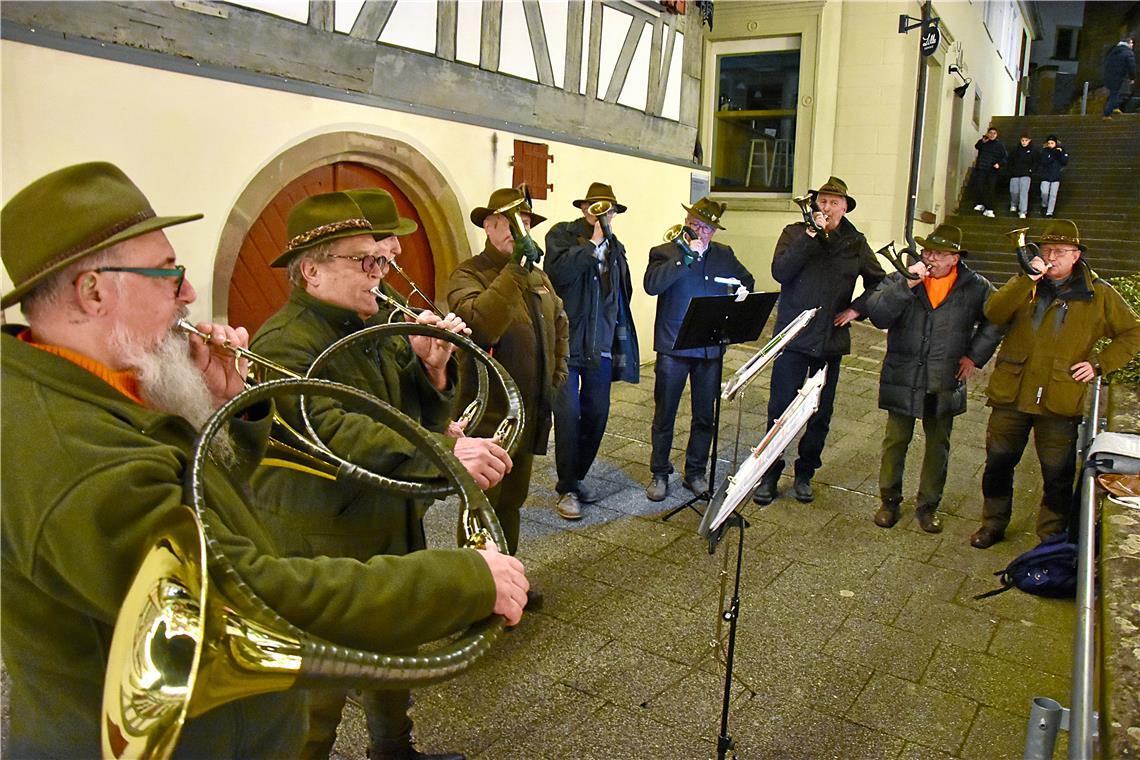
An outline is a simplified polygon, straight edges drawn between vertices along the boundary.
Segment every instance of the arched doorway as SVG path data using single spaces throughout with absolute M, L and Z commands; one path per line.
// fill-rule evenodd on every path
M 400 267 L 433 299 L 435 295 L 435 264 L 429 240 L 417 210 L 400 188 L 379 170 L 358 162 L 344 161 L 314 168 L 291 181 L 277 193 L 251 225 L 242 243 L 229 285 L 227 319 L 230 324 L 244 326 L 252 333 L 285 302 L 291 287 L 283 270 L 270 268 L 270 264 L 285 248 L 287 214 L 297 202 L 313 194 L 362 188 L 381 188 L 392 194 L 400 214 L 417 222 L 420 227 L 415 233 L 401 238 L 403 252 L 399 260 Z M 387 281 L 406 297 L 412 290 L 397 274 L 390 273 Z M 425 306 L 415 297 L 411 305 L 421 308 Z

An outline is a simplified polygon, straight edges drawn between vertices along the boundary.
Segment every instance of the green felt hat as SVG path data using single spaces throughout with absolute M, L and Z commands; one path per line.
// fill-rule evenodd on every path
M 1069 243 L 1075 245 L 1082 253 L 1086 251 L 1086 247 L 1080 241 L 1080 234 L 1077 226 L 1074 221 L 1063 219 L 1054 219 L 1049 221 L 1043 233 L 1037 237 L 1036 243 Z
M 388 191 L 376 187 L 344 191 L 364 213 L 365 218 L 371 223 L 374 239 L 379 240 L 392 236 L 401 236 L 410 234 L 418 230 L 418 224 L 412 220 L 399 215 L 393 198 Z
M 706 197 L 699 200 L 690 207 L 682 204 L 682 207 L 690 214 L 721 230 L 725 229 L 719 221 L 727 209 L 726 204 L 713 201 L 710 198 Z
M 486 217 L 513 203 L 525 198 L 522 190 L 507 187 L 495 190 L 491 195 L 485 207 L 477 207 L 470 212 L 470 219 L 475 226 L 481 228 Z M 530 215 L 532 228 L 545 221 L 546 217 L 535 213 L 528 203 L 524 200 L 519 210 Z
M 149 232 L 202 218 L 202 214 L 158 217 L 143 193 L 118 167 L 106 162 L 89 162 L 60 169 L 36 180 L 11 198 L 0 213 L 0 255 L 15 287 L 0 299 L 0 308 L 6 308 L 16 303 L 44 279 L 88 255 Z
M 817 190 L 808 190 L 814 202 L 819 193 L 836 195 L 844 197 L 847 202 L 847 207 L 846 212 L 848 213 L 854 210 L 856 206 L 856 202 L 854 198 L 849 195 L 846 183 L 838 177 L 832 176 Z
M 915 237 L 916 242 L 923 248 L 930 250 L 944 251 L 958 254 L 962 256 L 968 256 L 968 251 L 962 247 L 962 232 L 957 226 L 944 224 L 938 226 L 928 237 L 924 238 L 919 236 Z
M 342 238 L 360 235 L 371 235 L 373 227 L 355 201 L 345 192 L 330 192 L 311 196 L 297 203 L 290 212 L 287 221 L 287 248 L 270 266 L 277 268 L 286 267 L 292 259 L 302 252 L 323 243 Z

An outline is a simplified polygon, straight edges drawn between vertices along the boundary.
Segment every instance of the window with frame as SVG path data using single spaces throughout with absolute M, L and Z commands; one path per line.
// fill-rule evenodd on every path
M 1058 26 L 1056 30 L 1056 37 L 1053 58 L 1061 60 L 1077 60 L 1079 51 L 1079 28 Z
M 792 189 L 800 73 L 800 37 L 792 37 L 719 43 L 714 50 L 716 86 L 712 127 L 713 158 L 712 163 L 712 192 L 789 194 Z

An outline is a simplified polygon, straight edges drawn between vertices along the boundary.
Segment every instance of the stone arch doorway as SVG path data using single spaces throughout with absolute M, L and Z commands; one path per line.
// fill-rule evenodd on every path
M 359 132 L 339 132 L 312 137 L 274 157 L 247 186 L 235 204 L 223 228 L 214 270 L 212 311 L 216 319 L 248 328 L 251 334 L 285 301 L 290 287 L 283 271 L 269 268 L 269 263 L 284 249 L 286 216 L 291 207 L 304 197 L 315 193 L 364 187 L 380 187 L 392 193 L 401 215 L 417 220 L 419 231 L 401 239 L 405 251 L 399 262 L 420 287 L 433 297 L 469 246 L 457 197 L 438 169 L 419 152 L 405 143 Z M 405 295 L 411 290 L 394 272 L 386 279 Z

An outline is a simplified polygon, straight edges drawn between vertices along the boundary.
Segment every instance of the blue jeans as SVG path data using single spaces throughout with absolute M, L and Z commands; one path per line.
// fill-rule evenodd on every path
M 792 401 L 808 376 L 825 366 L 827 371 L 825 383 L 822 390 L 819 409 L 809 420 L 804 433 L 799 443 L 795 471 L 795 478 L 810 480 L 822 463 L 821 456 L 829 430 L 840 369 L 841 356 L 814 357 L 798 352 L 785 350 L 775 361 L 772 368 L 767 427 L 769 429 Z M 783 457 L 777 459 L 762 479 L 773 481 L 778 478 L 784 467 Z
M 674 426 L 680 400 L 686 381 L 690 380 L 692 421 L 686 452 L 684 478 L 689 481 L 705 475 L 714 426 L 715 399 L 719 392 L 721 359 L 682 358 L 659 353 L 655 367 L 655 383 L 654 392 L 655 408 L 652 426 L 652 451 L 650 465 L 653 475 L 667 475 L 674 471 L 670 461 Z
M 595 459 L 608 421 L 612 375 L 612 358 L 602 358 L 597 368 L 569 367 L 567 380 L 558 390 L 553 408 L 555 444 L 555 459 L 558 478 L 555 490 L 560 494 L 578 491 L 579 483 L 584 478 Z

